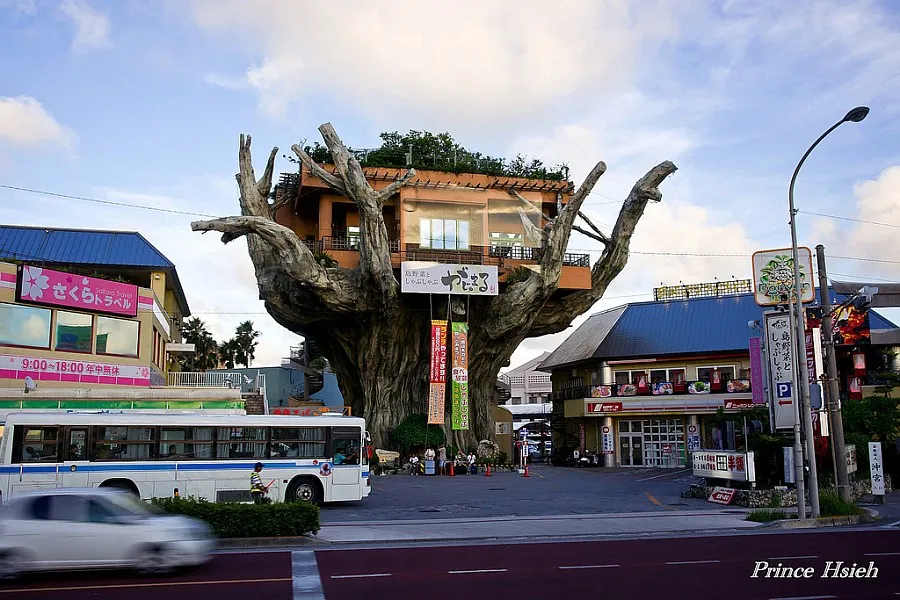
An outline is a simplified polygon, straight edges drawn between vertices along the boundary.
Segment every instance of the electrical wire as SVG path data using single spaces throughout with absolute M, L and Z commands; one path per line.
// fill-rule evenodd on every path
M 15 186 L 0 184 L 0 188 L 48 196 L 102 204 L 126 208 L 130 208 L 147 210 L 165 213 L 212 218 L 218 218 L 218 215 L 213 215 L 201 213 L 156 207 L 105 200 L 94 198 L 59 193 Z
M 804 214 L 829 218 L 834 219 L 847 221 L 868 224 L 876 225 L 894 228 L 900 228 L 900 225 L 876 221 L 852 218 L 809 211 L 798 210 L 797 212 Z

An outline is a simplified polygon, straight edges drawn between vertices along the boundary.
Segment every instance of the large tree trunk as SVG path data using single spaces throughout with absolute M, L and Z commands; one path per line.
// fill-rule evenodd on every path
M 452 394 L 447 394 L 446 438 L 460 448 L 472 448 L 481 440 L 495 437 L 491 415 L 497 375 L 523 339 L 565 330 L 576 316 L 590 309 L 626 264 L 631 236 L 648 202 L 662 199 L 658 187 L 677 167 L 668 161 L 656 166 L 637 182 L 624 202 L 613 231 L 607 235 L 579 212 L 582 204 L 607 166 L 600 161 L 558 214 L 540 229 L 520 210 L 527 236 L 541 245 L 539 269 L 523 281 L 510 284 L 496 297 L 455 298 L 449 317 L 444 299 L 434 304 L 445 308 L 434 310 L 425 295 L 402 294 L 391 264 L 390 248 L 382 210 L 385 201 L 416 176 L 413 169 L 384 189 L 376 191 L 369 184 L 358 161 L 348 152 L 329 123 L 319 128 L 336 165 L 334 175 L 317 164 L 297 145 L 291 147 L 311 173 L 356 203 L 360 214 L 360 261 L 357 269 L 329 268 L 321 265 L 293 231 L 272 220 L 277 206 L 268 202 L 277 147 L 270 153 L 263 176 L 257 180 L 252 166 L 249 137 L 241 136 L 237 180 L 240 191 L 241 216 L 192 223 L 193 231 L 219 231 L 225 243 L 246 235 L 260 293 L 271 316 L 285 327 L 318 342 L 336 372 L 345 400 L 355 414 L 364 417 L 376 445 L 388 445 L 392 429 L 409 414 L 425 412 L 429 390 L 430 318 L 436 318 L 469 322 L 469 382 L 470 430 L 453 432 L 448 425 Z M 603 244 L 604 252 L 592 269 L 592 289 L 561 296 L 557 294 L 564 253 L 573 227 Z M 573 225 L 580 216 L 591 231 Z M 512 194 L 533 211 L 532 205 L 513 190 Z

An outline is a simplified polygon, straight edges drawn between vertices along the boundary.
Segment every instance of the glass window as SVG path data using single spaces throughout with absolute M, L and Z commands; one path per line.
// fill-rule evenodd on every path
M 56 318 L 55 349 L 59 350 L 90 353 L 92 351 L 93 317 L 87 314 L 57 311 Z
M 351 439 L 334 439 L 334 445 L 335 449 L 334 456 L 334 461 L 335 465 L 358 465 L 360 458 L 360 444 L 361 442 L 359 438 Z
M 26 427 L 24 431 L 22 449 L 22 462 L 57 462 L 58 452 L 58 431 L 56 427 Z
M 75 522 L 86 522 L 88 515 L 88 503 L 86 499 L 80 496 L 68 495 L 53 496 L 50 505 L 50 520 L 57 520 Z
M 445 247 L 448 249 L 457 249 L 457 221 L 455 220 L 449 219 L 444 221 L 445 235 Z
M 154 429 L 149 427 L 97 427 L 96 432 L 96 460 L 149 460 L 152 456 Z
M 325 428 L 272 428 L 272 441 L 270 453 L 270 458 L 325 458 Z
M 422 218 L 424 219 L 420 219 L 420 246 L 425 247 L 431 247 L 431 230 L 430 226 L 431 222 L 430 219 Z
M 351 249 L 357 249 L 359 245 L 360 241 L 360 226 L 347 226 L 347 234 L 348 244 Z
M 469 250 L 469 221 L 458 221 L 458 250 Z
M 230 459 L 245 458 L 266 458 L 266 428 L 239 427 L 237 428 L 218 428 L 217 457 Z
M 126 356 L 138 356 L 139 332 L 139 322 L 135 320 L 130 320 L 101 316 L 97 316 L 96 349 L 97 354 L 110 354 Z
M 668 382 L 667 376 L 667 372 L 664 368 L 659 370 L 650 370 L 650 381 L 655 384 L 658 383 Z
M 445 237 L 444 230 L 444 221 L 441 219 L 432 219 L 431 247 L 435 249 L 444 249 L 445 245 L 444 244 Z
M 0 344 L 44 348 L 50 348 L 50 336 L 51 310 L 12 304 L 0 303 Z
M 160 459 L 169 460 L 211 459 L 213 455 L 213 427 L 181 427 L 179 428 L 164 428 L 160 431 L 159 454 Z
M 615 373 L 615 383 L 619 385 L 630 384 L 630 376 L 628 371 L 619 371 Z
M 94 523 L 117 523 L 117 515 L 107 503 L 94 500 L 90 500 L 88 506 L 88 521 Z

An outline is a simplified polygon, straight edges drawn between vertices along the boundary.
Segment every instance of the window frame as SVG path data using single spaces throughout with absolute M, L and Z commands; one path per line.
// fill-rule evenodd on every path
M 7 306 L 32 311 L 43 311 L 49 314 L 49 319 L 47 323 L 48 331 L 46 346 L 42 346 L 23 344 L 9 343 L 0 341 L 3 346 L 18 348 L 29 348 L 45 350 L 50 350 L 53 345 L 54 321 L 54 309 L 11 302 L 0 302 L 0 307 Z
M 696 380 L 705 380 L 711 378 L 702 378 L 700 375 L 700 369 L 720 370 L 721 380 L 724 385 L 727 381 L 735 379 L 739 371 L 736 364 L 730 364 L 728 365 L 724 365 L 706 366 L 708 365 L 697 366 L 695 370 Z M 723 369 L 731 369 L 732 375 L 730 378 L 725 378 L 723 373 L 721 373 Z
M 148 425 L 93 425 L 90 433 L 92 440 L 90 456 L 89 460 L 93 462 L 137 462 L 158 460 L 158 451 L 159 427 Z M 138 446 L 143 445 L 149 447 L 148 457 L 144 458 L 120 457 L 99 457 L 100 446 L 114 446 L 124 446 L 127 454 L 127 446 Z M 113 440 L 101 437 L 100 430 L 109 428 L 126 428 L 126 440 Z M 128 429 L 148 429 L 151 434 L 149 440 L 127 440 Z
M 470 251 L 470 238 L 471 224 L 470 219 L 426 217 L 420 217 L 419 223 L 420 231 L 420 247 L 434 250 L 465 251 Z M 451 248 L 448 244 L 447 223 L 454 223 L 454 244 Z M 436 230 L 435 225 L 440 222 L 440 238 L 436 237 Z M 461 234 L 463 228 L 465 232 L 464 240 Z M 435 245 L 439 239 L 440 246 Z M 426 228 L 429 232 L 426 238 Z M 466 225 L 461 227 L 462 223 Z
M 127 319 L 118 317 L 114 317 L 106 315 L 96 315 L 94 319 L 92 340 L 93 344 L 94 354 L 100 356 L 108 356 L 138 359 L 140 358 L 141 335 L 141 322 L 136 319 Z M 99 334 L 99 329 L 100 319 L 105 319 L 115 321 L 121 321 L 137 324 L 135 350 L 135 354 L 125 354 L 99 351 L 99 344 L 96 338 Z
M 96 329 L 94 314 L 70 310 L 53 309 L 51 350 L 55 352 L 62 352 L 74 354 L 94 354 Z M 89 317 L 91 322 L 90 347 L 88 350 L 69 349 L 58 348 L 59 338 L 58 332 L 59 322 L 59 316 L 62 314 L 70 314 Z
M 216 434 L 217 427 L 213 425 L 205 426 L 175 425 L 157 426 L 156 438 L 157 440 L 157 460 L 162 461 L 172 461 L 176 462 L 189 461 L 208 461 L 216 459 Z M 193 438 L 181 440 L 163 439 L 164 432 L 168 430 L 194 430 L 197 429 L 210 429 L 210 437 L 207 441 Z M 163 455 L 163 446 L 174 445 L 180 445 L 186 450 L 189 447 L 193 448 L 205 446 L 209 448 L 209 456 L 205 457 L 198 457 L 195 451 L 191 457 L 183 454 L 176 458 L 172 458 L 168 455 Z
M 328 446 L 327 441 L 329 428 L 324 426 L 316 427 L 305 426 L 305 427 L 283 427 L 269 426 L 269 443 L 268 460 L 297 459 L 305 460 L 320 459 L 326 460 L 329 458 L 327 450 Z M 294 457 L 285 456 L 283 457 L 273 455 L 276 444 L 283 444 L 289 447 L 292 444 L 298 444 L 298 455 Z M 311 456 L 300 453 L 300 449 L 304 447 L 303 445 L 315 445 L 321 447 L 321 452 L 317 455 Z M 284 431 L 287 430 L 297 430 L 298 437 L 280 437 L 276 439 L 275 434 L 276 430 Z M 321 439 L 312 439 L 304 439 L 302 431 L 314 431 L 321 430 Z

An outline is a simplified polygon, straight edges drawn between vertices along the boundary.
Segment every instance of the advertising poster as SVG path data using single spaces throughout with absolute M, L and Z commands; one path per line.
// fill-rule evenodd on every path
M 444 420 L 445 406 L 447 358 L 446 338 L 447 334 L 447 321 L 436 320 L 431 322 L 431 350 L 430 385 L 428 407 L 428 424 L 443 424 Z
M 468 323 L 459 323 L 455 322 L 451 324 L 452 348 L 452 395 L 451 422 L 453 430 L 469 430 L 468 376 L 467 334 L 468 330 Z

